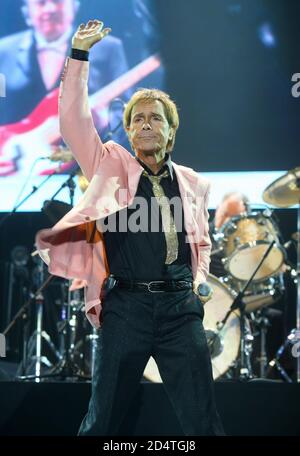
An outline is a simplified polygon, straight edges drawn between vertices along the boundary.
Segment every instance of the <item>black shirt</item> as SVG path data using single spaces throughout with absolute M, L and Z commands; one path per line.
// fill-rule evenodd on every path
M 190 268 L 191 253 L 189 243 L 186 242 L 186 232 L 184 226 L 184 219 L 183 208 L 181 211 L 181 217 L 180 226 L 177 226 L 178 246 L 178 258 L 170 265 L 165 265 L 166 253 L 166 245 L 165 236 L 162 228 L 161 213 L 152 190 L 152 184 L 148 178 L 142 174 L 138 186 L 134 201 L 132 205 L 114 215 L 113 214 L 104 220 L 104 225 L 109 225 L 117 227 L 112 231 L 105 231 L 104 238 L 107 256 L 110 272 L 116 276 L 128 279 L 143 280 L 158 280 L 170 278 L 174 275 L 178 279 L 178 267 L 185 265 Z M 139 205 L 135 205 L 138 198 L 142 197 L 147 204 L 148 210 L 148 219 L 138 232 L 133 232 L 129 229 L 124 232 L 119 231 L 119 225 L 120 217 L 125 216 L 128 222 L 135 212 L 139 210 Z M 176 175 L 173 171 L 172 175 L 161 179 L 160 183 L 167 198 L 180 197 L 180 194 Z M 153 217 L 152 224 L 160 229 L 156 232 L 151 231 L 151 216 Z M 168 167 L 166 163 L 161 169 L 158 174 L 162 174 Z M 153 175 L 150 169 L 144 164 L 140 162 L 149 174 Z M 171 211 L 174 218 L 174 208 L 171 203 Z M 112 224 L 109 217 L 116 217 Z M 127 210 L 127 215 L 120 213 Z

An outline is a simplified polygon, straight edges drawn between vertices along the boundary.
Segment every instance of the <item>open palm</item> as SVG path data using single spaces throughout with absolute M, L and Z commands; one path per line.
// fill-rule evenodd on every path
M 103 28 L 104 25 L 102 21 L 96 20 L 91 20 L 86 24 L 82 23 L 78 28 L 74 35 L 72 39 L 72 47 L 78 49 L 87 51 L 96 43 L 100 41 L 107 35 L 111 32 L 111 28 Z

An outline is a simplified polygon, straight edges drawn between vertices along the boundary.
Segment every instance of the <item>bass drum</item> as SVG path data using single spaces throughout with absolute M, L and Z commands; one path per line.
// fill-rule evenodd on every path
M 237 310 L 230 315 L 226 323 L 220 332 L 217 329 L 218 322 L 223 320 L 235 297 L 235 293 L 231 290 L 214 275 L 209 274 L 207 281 L 213 290 L 213 297 L 205 305 L 205 314 L 203 323 L 211 356 L 213 372 L 213 378 L 217 379 L 227 372 L 230 367 L 234 364 L 239 354 L 241 333 L 240 332 L 240 324 L 239 311 Z M 157 366 L 153 358 L 151 357 L 145 369 L 144 374 L 145 379 L 155 383 L 162 382 Z

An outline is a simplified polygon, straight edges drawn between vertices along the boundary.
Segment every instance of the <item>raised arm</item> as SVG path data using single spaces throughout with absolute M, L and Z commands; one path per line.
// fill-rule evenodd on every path
M 87 179 L 91 180 L 99 164 L 100 160 L 104 158 L 108 151 L 106 147 L 102 142 L 95 128 L 88 100 L 88 90 L 87 85 L 89 70 L 89 62 L 85 61 L 68 58 L 63 72 L 59 98 L 59 112 L 60 132 L 66 144 L 68 145 Z M 81 24 L 74 35 L 72 41 L 72 48 L 87 52 L 96 43 L 102 40 L 112 30 L 108 28 L 103 29 L 103 22 L 96 20 L 87 22 L 87 25 Z

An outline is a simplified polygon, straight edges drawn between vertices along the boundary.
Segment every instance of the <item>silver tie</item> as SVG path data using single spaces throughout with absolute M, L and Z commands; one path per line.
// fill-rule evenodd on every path
M 157 201 L 160 208 L 162 219 L 162 224 L 166 242 L 167 249 L 167 253 L 166 257 L 165 264 L 171 264 L 177 259 L 178 255 L 178 239 L 177 232 L 170 206 L 169 201 L 165 194 L 160 182 L 163 177 L 168 177 L 169 174 L 167 170 L 165 172 L 159 175 L 150 175 L 144 170 L 143 175 L 147 177 L 152 184 L 153 190 L 154 195 Z

